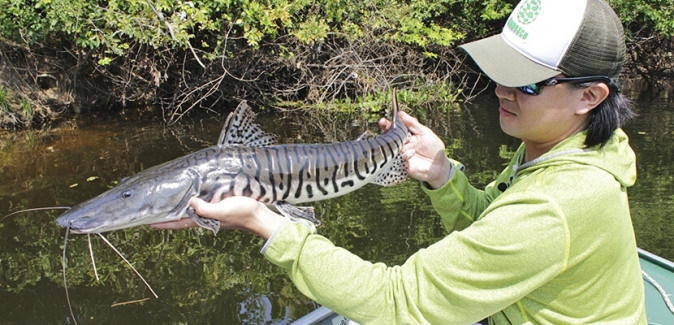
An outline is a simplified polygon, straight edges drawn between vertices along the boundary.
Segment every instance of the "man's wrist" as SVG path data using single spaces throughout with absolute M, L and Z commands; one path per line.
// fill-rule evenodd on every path
M 275 231 L 280 227 L 284 220 L 284 217 L 272 211 L 268 207 L 263 207 L 256 213 L 257 215 L 255 219 L 256 221 L 248 230 L 266 240 L 270 238 Z
M 433 189 L 437 189 L 442 187 L 448 182 L 452 175 L 453 169 L 453 165 L 449 159 L 445 157 L 445 160 L 440 170 L 439 176 L 433 180 L 427 181 L 428 185 Z

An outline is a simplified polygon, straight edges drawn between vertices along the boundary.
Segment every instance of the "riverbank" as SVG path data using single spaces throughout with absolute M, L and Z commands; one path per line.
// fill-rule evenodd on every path
M 256 1 L 224 6 L 209 2 L 168 0 L 156 8 L 151 1 L 114 3 L 104 6 L 92 1 L 34 3 L 17 0 L 0 12 L 0 128 L 7 130 L 40 129 L 55 119 L 88 112 L 144 110 L 170 124 L 197 111 L 219 111 L 243 99 L 262 107 L 310 107 L 320 109 L 376 105 L 382 93 L 394 87 L 428 103 L 468 100 L 484 91 L 488 83 L 457 45 L 497 33 L 517 1 L 430 0 L 423 3 L 380 1 L 296 1 L 291 5 L 284 0 L 272 0 L 265 7 Z M 642 80 L 652 94 L 659 94 L 674 81 L 674 28 L 671 24 L 674 9 L 668 1 L 633 0 L 608 1 L 624 24 L 627 43 L 627 60 L 623 73 L 625 78 Z

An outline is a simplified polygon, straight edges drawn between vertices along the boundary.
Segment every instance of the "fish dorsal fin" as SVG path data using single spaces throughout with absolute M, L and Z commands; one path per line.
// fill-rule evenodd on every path
M 276 135 L 262 131 L 259 125 L 254 122 L 256 114 L 252 110 L 247 104 L 246 101 L 242 101 L 233 112 L 229 114 L 224 124 L 219 138 L 218 145 L 222 147 L 240 145 L 254 147 L 262 147 L 274 144 L 277 137 Z

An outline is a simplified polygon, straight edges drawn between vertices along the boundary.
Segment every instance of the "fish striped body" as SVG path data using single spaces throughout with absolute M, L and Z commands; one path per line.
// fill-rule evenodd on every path
M 247 196 L 267 204 L 275 205 L 280 212 L 291 218 L 304 218 L 316 223 L 311 208 L 291 206 L 295 204 L 333 198 L 356 190 L 366 184 L 393 185 L 402 181 L 407 177 L 402 164 L 401 151 L 408 132 L 406 127 L 397 117 L 397 105 L 394 91 L 393 108 L 393 127 L 382 135 L 368 138 L 364 136 L 352 141 L 329 144 L 294 144 L 272 145 L 274 136 L 260 130 L 258 125 L 253 123 L 255 116 L 245 102 L 241 103 L 235 112 L 230 115 L 225 123 L 218 145 L 203 149 L 143 171 L 125 180 L 116 187 L 64 213 L 57 221 L 63 227 L 70 225 L 72 231 L 78 233 L 100 232 L 146 224 L 179 219 L 188 215 L 200 224 L 216 233 L 220 225 L 213 220 L 201 218 L 189 209 L 189 198 L 196 196 L 208 201 L 218 201 L 231 196 Z
M 283 201 L 293 204 L 333 198 L 355 190 L 372 181 L 385 169 L 389 167 L 400 152 L 407 133 L 401 132 L 390 132 L 381 137 L 372 139 L 331 144 L 291 144 L 257 148 L 238 146 L 239 147 L 210 148 L 198 153 L 208 157 L 210 162 L 203 166 L 204 184 L 214 184 L 206 190 L 210 193 L 204 198 L 209 200 L 213 197 L 221 199 L 230 196 L 248 196 L 265 203 Z

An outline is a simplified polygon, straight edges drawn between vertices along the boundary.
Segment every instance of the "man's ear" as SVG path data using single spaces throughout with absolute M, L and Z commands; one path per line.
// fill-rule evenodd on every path
M 609 86 L 606 83 L 598 82 L 593 84 L 589 87 L 583 89 L 583 94 L 580 102 L 576 109 L 576 113 L 580 115 L 586 114 L 596 107 L 605 100 L 608 96 L 610 92 Z

